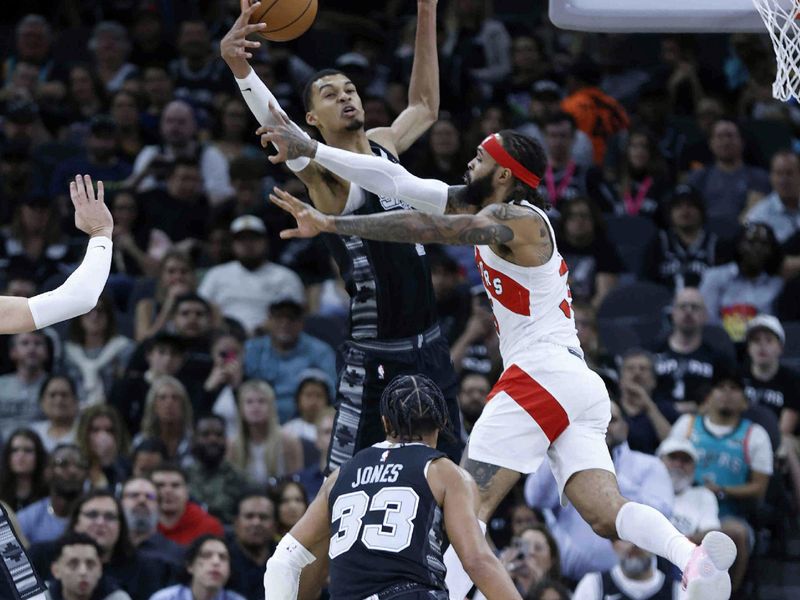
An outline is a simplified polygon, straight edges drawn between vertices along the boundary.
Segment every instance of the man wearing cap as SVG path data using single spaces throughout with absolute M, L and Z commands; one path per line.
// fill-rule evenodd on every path
M 735 591 L 743 580 L 754 539 L 754 532 L 748 521 L 765 495 L 773 469 L 773 450 L 767 431 L 760 425 L 742 416 L 748 406 L 743 383 L 734 371 L 720 370 L 714 375 L 711 388 L 705 400 L 703 415 L 682 415 L 673 427 L 669 438 L 690 439 L 698 453 L 695 481 L 703 484 L 717 496 L 722 529 L 736 542 L 737 557 L 731 570 L 732 587 Z
M 85 143 L 85 155 L 68 159 L 58 164 L 50 181 L 49 192 L 51 197 L 56 198 L 66 197 L 67 186 L 74 173 L 87 173 L 94 178 L 103 180 L 108 190 L 113 190 L 116 183 L 124 180 L 131 174 L 132 166 L 118 157 L 117 152 L 117 127 L 115 121 L 107 115 L 96 115 L 90 121 L 89 130 Z
M 782 150 L 773 155 L 770 166 L 770 183 L 773 191 L 750 209 L 746 216 L 748 222 L 767 224 L 772 228 L 778 241 L 782 244 L 800 230 L 800 157 L 790 150 Z
M 336 381 L 336 360 L 334 351 L 328 344 L 303 332 L 304 318 L 304 298 L 299 295 L 292 295 L 285 289 L 272 299 L 264 328 L 268 334 L 249 340 L 245 346 L 244 368 L 246 378 L 257 378 L 267 380 L 272 386 L 276 395 L 276 405 L 281 423 L 284 424 L 297 414 L 297 408 L 294 397 L 297 386 L 297 376 L 304 370 L 310 368 L 318 368 L 326 373 L 330 381 Z
M 645 277 L 655 282 L 676 290 L 688 286 L 698 286 L 705 270 L 721 262 L 718 255 L 718 236 L 705 230 L 705 209 L 702 199 L 697 191 L 689 185 L 681 184 L 674 189 L 668 205 L 668 228 L 660 231 L 647 252 L 647 264 L 644 270 Z
M 278 296 L 291 296 L 300 304 L 304 304 L 305 292 L 299 276 L 289 269 L 268 260 L 267 230 L 263 220 L 253 215 L 243 215 L 233 221 L 230 228 L 233 239 L 233 252 L 235 260 L 213 267 L 207 272 L 198 289 L 199 294 L 220 308 L 224 316 L 238 320 L 250 334 L 266 319 L 268 308 Z

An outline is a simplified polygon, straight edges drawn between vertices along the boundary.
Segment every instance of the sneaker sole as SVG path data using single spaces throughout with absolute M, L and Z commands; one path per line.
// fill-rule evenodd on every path
M 700 577 L 689 583 L 684 596 L 688 600 L 729 600 L 731 593 L 731 584 L 728 570 L 736 558 L 736 547 L 732 540 L 726 535 L 720 532 L 710 532 L 703 538 L 702 545 L 717 571 L 706 577 Z

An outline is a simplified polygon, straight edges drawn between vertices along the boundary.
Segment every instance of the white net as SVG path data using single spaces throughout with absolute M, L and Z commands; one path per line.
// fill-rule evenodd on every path
M 798 19 L 800 15 L 800 0 L 752 0 L 764 22 L 772 41 L 776 56 L 777 68 L 776 78 L 773 84 L 773 96 L 783 102 L 793 98 L 800 100 L 800 23 Z

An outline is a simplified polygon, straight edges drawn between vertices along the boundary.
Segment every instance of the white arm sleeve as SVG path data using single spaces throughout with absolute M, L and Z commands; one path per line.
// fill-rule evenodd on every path
M 274 122 L 268 106 L 272 103 L 278 110 L 283 111 L 275 97 L 252 68 L 244 79 L 235 78 L 240 91 L 251 112 L 262 126 L 274 125 Z M 308 157 L 301 157 L 286 161 L 287 166 L 294 172 L 302 171 L 311 161 Z M 304 131 L 298 127 L 306 137 L 311 137 Z
M 441 215 L 445 213 L 448 197 L 449 185 L 439 180 L 417 178 L 400 165 L 377 156 L 355 153 L 328 146 L 320 143 L 313 160 L 333 173 L 377 195 L 400 199 L 414 208 L 426 213 Z
M 90 239 L 85 256 L 82 262 L 63 284 L 55 290 L 38 295 L 29 299 L 29 306 L 36 328 L 38 329 L 85 314 L 94 308 L 105 285 L 109 274 L 112 254 L 112 242 L 108 237 L 97 236 Z
M 267 563 L 264 578 L 265 600 L 296 600 L 301 572 L 304 567 L 315 561 L 314 555 L 310 552 L 291 535 L 287 533 L 281 540 L 272 556 Z

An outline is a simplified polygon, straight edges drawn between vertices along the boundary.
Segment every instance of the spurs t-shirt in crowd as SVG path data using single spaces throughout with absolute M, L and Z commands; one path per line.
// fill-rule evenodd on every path
M 768 380 L 764 381 L 754 378 L 749 363 L 742 374 L 742 379 L 745 386 L 745 393 L 751 405 L 761 405 L 773 411 L 779 420 L 782 408 L 789 408 L 800 412 L 800 373 L 785 366 L 780 366 L 774 376 Z
M 732 369 L 734 365 L 724 356 L 715 350 L 704 341 L 696 351 L 686 354 L 678 353 L 671 349 L 667 339 L 655 349 L 656 358 L 655 367 L 657 379 L 657 392 L 660 397 L 670 399 L 674 402 L 694 401 L 699 403 L 703 400 L 697 396 L 702 393 L 703 388 L 709 385 L 713 377 L 715 370 L 722 368 Z
M 569 283 L 573 299 L 588 301 L 595 295 L 595 278 L 598 273 L 618 274 L 624 270 L 624 266 L 614 245 L 606 238 L 598 235 L 593 242 L 587 246 L 580 248 L 572 245 L 563 237 L 557 241 L 559 250 L 569 268 Z

